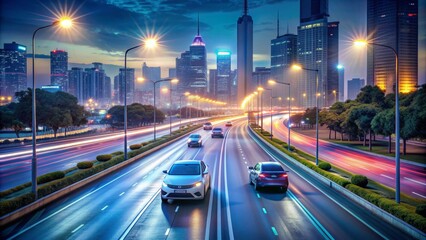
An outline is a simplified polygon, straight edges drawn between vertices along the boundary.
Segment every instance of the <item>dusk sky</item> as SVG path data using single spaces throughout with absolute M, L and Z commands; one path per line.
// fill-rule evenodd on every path
M 36 39 L 36 53 L 49 55 L 50 50 L 61 49 L 68 51 L 70 67 L 80 64 L 89 64 L 93 62 L 101 62 L 106 64 L 106 74 L 112 78 L 118 74 L 118 67 L 124 66 L 124 51 L 141 43 L 137 40 L 154 34 L 160 37 L 161 47 L 150 51 L 141 49 L 132 51 L 128 60 L 128 66 L 137 69 L 136 75 L 140 76 L 140 68 L 145 60 L 149 66 L 162 66 L 162 77 L 167 77 L 169 67 L 175 67 L 175 58 L 188 49 L 197 31 L 197 15 L 200 15 L 200 32 L 206 44 L 208 55 L 208 69 L 216 68 L 215 52 L 219 49 L 229 49 L 232 53 L 232 68 L 236 69 L 236 39 L 237 19 L 242 14 L 243 0 L 96 0 L 74 1 L 45 0 L 41 1 L 25 0 L 7 0 L 1 2 L 0 45 L 14 41 L 27 46 L 27 52 L 31 54 L 31 38 L 34 30 L 52 22 L 60 15 L 71 15 L 75 20 L 74 29 L 65 31 L 54 27 L 38 31 Z M 276 23 L 278 10 L 280 21 L 280 34 L 287 32 L 287 24 L 290 33 L 296 34 L 299 23 L 299 0 L 249 0 L 249 13 L 254 19 L 254 67 L 270 67 L 270 40 L 277 36 Z M 329 21 L 340 21 L 340 62 L 345 68 L 345 80 L 357 77 L 366 78 L 366 51 L 354 48 L 351 41 L 356 38 L 365 36 L 366 28 L 366 0 L 329 0 Z M 419 84 L 426 83 L 426 40 L 425 1 L 419 0 Z M 48 77 L 49 69 L 49 62 L 47 58 L 37 58 L 36 63 L 38 85 L 51 83 Z M 28 79 L 31 79 L 30 64 L 28 64 Z

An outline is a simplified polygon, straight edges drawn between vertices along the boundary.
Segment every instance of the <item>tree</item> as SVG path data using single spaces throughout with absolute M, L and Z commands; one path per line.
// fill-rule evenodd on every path
M 378 113 L 373 119 L 371 123 L 371 126 L 373 130 L 376 134 L 381 134 L 385 136 L 388 136 L 388 153 L 391 153 L 391 147 L 392 143 L 391 141 L 392 137 L 391 136 L 395 131 L 395 113 L 393 109 L 387 109 L 383 111 Z
M 291 123 L 292 123 L 300 127 L 301 122 L 303 118 L 303 113 L 295 113 L 297 114 L 292 115 L 290 119 Z
M 369 135 L 369 148 L 370 152 L 372 149 L 371 126 L 371 122 L 372 120 L 380 110 L 376 107 L 369 104 L 362 104 L 351 109 L 350 113 L 349 114 L 349 119 L 354 122 L 361 131 L 363 131 L 364 135 L 364 139 L 363 144 L 365 147 L 367 132 Z
M 72 123 L 72 117 L 69 111 L 67 110 L 63 110 L 58 107 L 54 107 L 50 109 L 50 118 L 46 121 L 46 125 L 47 125 L 52 128 L 54 132 L 54 136 L 56 139 L 58 129 L 61 127 L 67 127 L 71 125 Z
M 24 128 L 24 124 L 18 120 L 13 120 L 12 123 L 12 127 L 14 130 L 17 137 L 18 138 L 20 137 L 19 134 Z
M 379 107 L 383 108 L 385 104 L 385 100 L 384 96 L 385 96 L 384 92 L 377 86 L 375 86 L 367 85 L 361 89 L 361 91 L 357 96 L 356 101 L 363 104 L 374 104 Z
M 9 104 L 5 106 L 0 106 L 0 129 L 11 127 L 12 122 L 14 118 L 14 113 L 12 109 L 10 107 L 11 104 Z

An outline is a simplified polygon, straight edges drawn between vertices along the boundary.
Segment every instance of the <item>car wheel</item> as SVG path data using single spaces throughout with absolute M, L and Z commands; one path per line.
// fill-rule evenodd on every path
M 256 191 L 260 190 L 260 185 L 259 187 L 256 180 L 254 183 L 254 187 Z
M 285 187 L 281 187 L 280 189 L 282 193 L 286 193 L 287 192 L 287 188 Z

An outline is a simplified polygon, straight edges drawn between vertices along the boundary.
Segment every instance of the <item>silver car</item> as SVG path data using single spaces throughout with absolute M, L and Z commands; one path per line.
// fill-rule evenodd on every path
M 282 192 L 286 192 L 288 188 L 289 184 L 288 175 L 287 176 L 288 171 L 284 170 L 282 166 L 277 162 L 259 162 L 253 167 L 249 167 L 250 171 L 249 176 L 249 183 L 255 186 L 255 189 L 258 190 L 262 187 L 278 187 Z
M 164 202 L 168 199 L 187 199 L 191 200 L 204 199 L 206 194 L 210 188 L 210 175 L 208 171 L 208 166 L 201 160 L 178 160 L 167 170 L 162 171 L 167 174 L 164 178 L 161 189 L 161 198 Z
M 188 147 L 196 146 L 198 147 L 202 147 L 202 138 L 200 134 L 191 134 L 188 138 L 187 143 Z

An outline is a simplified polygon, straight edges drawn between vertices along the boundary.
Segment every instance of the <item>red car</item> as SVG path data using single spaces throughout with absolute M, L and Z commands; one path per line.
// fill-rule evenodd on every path
M 256 190 L 258 190 L 262 187 L 275 187 L 279 188 L 282 192 L 286 192 L 289 184 L 287 172 L 283 168 L 278 162 L 259 162 L 253 167 L 249 167 L 250 171 L 249 176 L 249 181 L 252 186 L 254 184 Z
M 225 125 L 227 127 L 231 127 L 232 126 L 232 122 L 228 121 Z

